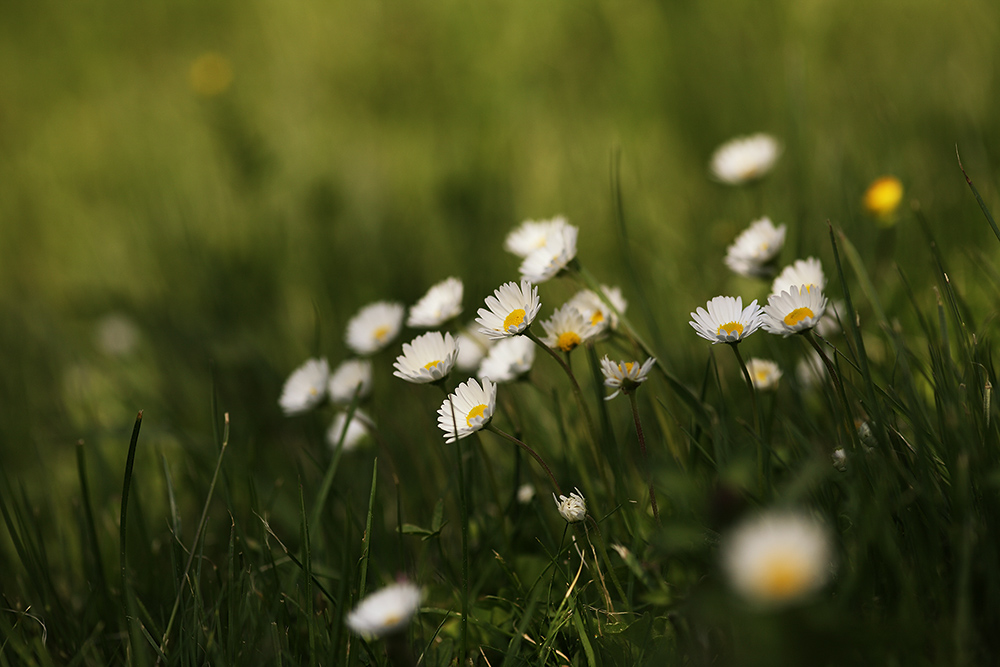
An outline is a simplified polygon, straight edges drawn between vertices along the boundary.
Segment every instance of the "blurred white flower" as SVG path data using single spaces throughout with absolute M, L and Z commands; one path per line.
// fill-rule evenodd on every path
M 786 228 L 784 224 L 775 227 L 771 220 L 766 216 L 755 221 L 736 238 L 733 244 L 728 247 L 725 263 L 731 270 L 740 275 L 748 277 L 762 277 L 771 271 L 770 263 L 782 249 L 785 240 Z
M 810 257 L 804 260 L 798 259 L 792 264 L 783 268 L 772 284 L 771 293 L 778 294 L 791 288 L 801 286 L 816 287 L 821 291 L 825 290 L 826 284 L 826 279 L 820 260 L 814 257 Z
M 615 392 L 605 398 L 605 400 L 611 400 L 621 392 L 629 393 L 646 380 L 650 369 L 656 362 L 655 358 L 650 358 L 640 365 L 638 361 L 630 362 L 612 362 L 606 355 L 601 361 L 602 372 L 605 378 L 604 382 L 605 386 L 616 388 Z
M 766 315 L 763 324 L 764 329 L 773 334 L 779 334 L 786 337 L 813 328 L 823 315 L 828 301 L 820 289 L 813 287 L 793 287 L 786 291 L 771 295 L 764 309 Z
M 755 300 L 743 309 L 741 297 L 717 296 L 709 301 L 706 308 L 698 307 L 696 312 L 689 313 L 693 319 L 689 323 L 695 330 L 697 334 L 713 343 L 738 343 L 755 332 L 763 323 L 763 310 Z
M 520 486 L 517 491 L 517 499 L 520 504 L 529 504 L 535 495 L 535 487 L 529 483 L 525 483 Z
M 568 302 L 578 309 L 584 316 L 597 330 L 598 335 L 609 329 L 615 330 L 618 326 L 618 315 L 602 300 L 598 294 L 590 290 L 580 290 Z M 624 314 L 627 307 L 627 303 L 618 287 L 611 287 L 602 284 L 600 289 L 618 312 Z
M 776 389 L 779 381 L 783 374 L 777 364 L 772 360 L 757 358 L 752 358 L 747 361 L 747 369 L 750 375 L 755 388 L 763 391 Z
M 481 326 L 480 331 L 490 339 L 498 339 L 523 333 L 533 321 L 541 307 L 537 286 L 526 280 L 522 280 L 520 284 L 509 282 L 502 285 L 494 292 L 494 296 L 487 296 L 485 302 L 489 310 L 480 308 L 476 320 Z
M 572 303 L 566 303 L 554 312 L 550 318 L 541 322 L 546 335 L 541 339 L 548 347 L 568 352 L 597 334 L 597 330 Z
M 465 327 L 456 335 L 456 341 L 459 351 L 456 365 L 459 370 L 468 372 L 476 369 L 493 344 L 493 340 L 481 332 L 474 322 Z
M 847 458 L 846 451 L 842 448 L 838 448 L 832 452 L 831 457 L 833 465 L 838 471 L 843 472 L 847 470 Z
M 544 246 L 534 251 L 524 259 L 519 269 L 522 279 L 538 284 L 554 277 L 561 271 L 575 258 L 577 251 L 577 244 L 578 228 L 565 223 L 562 227 L 550 234 Z
M 454 277 L 450 277 L 445 280 L 436 284 L 414 305 L 410 309 L 407 326 L 417 328 L 435 328 L 456 317 L 461 313 L 464 288 L 462 281 Z
M 331 402 L 343 405 L 350 404 L 357 392 L 359 400 L 365 398 L 370 394 L 372 385 L 372 367 L 370 361 L 363 359 L 351 359 L 340 364 L 330 377 L 328 385 L 328 389 Z
M 318 405 L 325 398 L 329 373 L 329 366 L 326 359 L 309 359 L 292 373 L 286 381 L 278 403 L 287 416 L 304 412 Z
M 585 499 L 579 489 L 575 489 L 569 496 L 561 495 L 557 497 L 553 492 L 553 498 L 560 514 L 568 523 L 576 523 L 585 520 L 587 511 Z
M 396 370 L 393 375 L 410 382 L 417 383 L 435 382 L 447 376 L 455 365 L 458 355 L 458 346 L 449 332 L 442 335 L 440 331 L 432 331 L 419 336 L 408 343 L 404 343 L 402 347 L 403 354 L 397 357 L 393 365 Z
M 369 430 L 373 427 L 373 423 L 367 415 L 359 409 L 356 409 L 350 422 L 347 424 L 347 412 L 338 412 L 326 433 L 327 444 L 335 450 L 340 440 L 343 433 L 343 451 L 353 451 L 369 434 Z M 345 422 L 348 430 L 344 433 Z
M 364 356 L 369 356 L 383 349 L 393 341 L 399 333 L 402 326 L 405 309 L 402 304 L 391 302 L 382 301 L 370 304 L 361 309 L 348 323 L 346 334 L 346 341 L 349 348 L 359 355 Z
M 762 132 L 749 136 L 734 138 L 721 146 L 715 151 L 711 159 L 711 171 L 715 178 L 730 185 L 739 185 L 764 176 L 773 166 L 781 152 L 781 147 L 775 138 Z
M 369 595 L 359 602 L 346 618 L 347 625 L 354 633 L 366 637 L 379 637 L 403 630 L 419 609 L 422 598 L 422 591 L 415 585 L 408 582 L 400 582 L 388 586 Z
M 477 376 L 481 379 L 488 378 L 495 383 L 506 383 L 517 379 L 529 371 L 535 358 L 536 346 L 530 339 L 522 336 L 517 336 L 501 340 L 494 344 L 478 369 Z
M 445 434 L 447 443 L 455 442 L 483 428 L 492 418 L 495 411 L 497 386 L 488 379 L 484 379 L 482 385 L 472 378 L 456 387 L 455 392 L 449 395 L 438 410 L 438 425 Z
M 509 233 L 504 244 L 505 250 L 524 259 L 533 252 L 544 247 L 552 236 L 559 234 L 568 224 L 567 220 L 561 215 L 551 219 L 538 221 L 527 220 Z
M 138 329 L 132 319 L 122 313 L 113 313 L 105 316 L 97 323 L 95 334 L 97 346 L 104 354 L 118 357 L 125 356 L 131 353 L 137 345 L 139 334 Z
M 765 605 L 777 605 L 798 600 L 820 589 L 830 576 L 833 564 L 832 546 L 826 530 L 818 521 L 799 513 L 769 512 L 745 522 L 724 538 L 722 546 L 723 565 L 733 588 L 748 600 Z

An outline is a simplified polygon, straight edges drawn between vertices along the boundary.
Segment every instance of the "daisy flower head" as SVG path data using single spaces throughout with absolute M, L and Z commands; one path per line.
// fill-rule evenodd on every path
M 785 512 L 770 512 L 746 521 L 725 537 L 722 546 L 723 566 L 734 589 L 748 600 L 766 606 L 774 606 L 796 601 L 818 590 L 826 583 L 833 566 L 832 546 L 826 530 L 818 521 L 802 514 Z
M 493 296 L 487 296 L 485 302 L 488 309 L 479 308 L 476 320 L 481 326 L 480 331 L 489 338 L 494 340 L 523 333 L 534 320 L 540 308 L 540 301 L 537 287 L 527 280 L 522 280 L 520 284 L 513 282 L 504 283 L 495 291 Z
M 546 334 L 542 340 L 548 347 L 568 352 L 595 335 L 597 330 L 572 303 L 566 303 L 554 312 L 548 320 L 541 321 Z
M 875 217 L 881 226 L 890 227 L 895 221 L 894 214 L 902 199 L 904 191 L 903 186 L 899 179 L 893 176 L 884 176 L 875 180 L 866 191 L 863 198 L 863 204 L 868 213 Z
M 328 389 L 330 399 L 333 403 L 344 405 L 349 404 L 357 393 L 359 399 L 363 399 L 370 394 L 372 386 L 372 370 L 371 361 L 364 359 L 352 359 L 341 363 L 329 378 Z
M 776 389 L 779 381 L 783 374 L 781 370 L 775 362 L 771 360 L 759 358 L 752 358 L 747 361 L 746 365 L 754 387 L 758 390 L 764 391 Z
M 455 365 L 458 355 L 458 346 L 450 333 L 443 334 L 438 331 L 432 331 L 421 335 L 402 346 L 403 354 L 397 357 L 393 365 L 396 370 L 392 375 L 413 383 L 426 383 L 435 382 L 446 377 Z
M 763 310 L 754 299 L 747 307 L 743 309 L 741 297 L 717 296 L 709 301 L 706 308 L 698 307 L 696 312 L 689 313 L 693 319 L 689 323 L 695 330 L 698 335 L 714 343 L 738 343 L 756 331 L 762 325 Z
M 796 286 L 817 287 L 822 291 L 826 286 L 826 279 L 820 260 L 814 257 L 810 257 L 804 260 L 800 259 L 783 268 L 772 284 L 771 293 L 776 294 Z
M 329 374 L 329 366 L 326 359 L 309 359 L 292 373 L 286 381 L 278 403 L 286 415 L 293 415 L 307 411 L 320 403 L 326 395 L 326 387 Z
M 770 218 L 766 216 L 755 221 L 736 238 L 733 244 L 728 247 L 724 263 L 734 272 L 745 277 L 761 277 L 769 274 L 771 270 L 771 263 L 783 247 L 786 231 L 784 224 L 775 227 Z
M 712 174 L 717 180 L 730 185 L 739 185 L 760 178 L 770 171 L 782 151 L 777 139 L 767 134 L 759 133 L 754 135 L 735 138 L 720 146 L 712 155 L 710 166 Z
M 576 257 L 577 247 L 578 228 L 567 223 L 552 233 L 548 238 L 544 246 L 535 250 L 524 259 L 519 269 L 522 279 L 535 283 L 544 282 L 556 276 Z
M 406 326 L 416 328 L 436 328 L 461 314 L 464 289 L 463 281 L 454 277 L 450 277 L 432 286 L 420 300 L 410 308 Z
M 847 456 L 844 448 L 836 448 L 831 455 L 831 460 L 834 468 L 840 472 L 845 472 L 847 468 Z
M 527 220 L 509 233 L 505 240 L 504 247 L 507 251 L 521 258 L 525 258 L 533 252 L 544 247 L 550 238 L 557 234 L 561 234 L 561 230 L 569 224 L 563 216 L 558 216 L 551 219 L 539 221 Z
M 601 284 L 601 290 L 610 303 L 615 307 L 611 309 L 600 297 L 597 293 L 590 290 L 582 290 L 576 293 L 568 302 L 578 309 L 591 324 L 597 329 L 597 333 L 602 333 L 609 329 L 618 329 L 618 313 L 624 313 L 627 307 L 627 303 L 618 287 L 609 287 Z
M 347 412 L 338 412 L 326 433 L 327 442 L 331 449 L 336 449 L 341 440 L 343 434 L 342 446 L 344 451 L 353 451 L 367 437 L 374 424 L 370 418 L 360 409 L 356 409 L 349 423 L 347 421 Z
M 476 369 L 491 347 L 493 341 L 482 333 L 473 321 L 456 335 L 456 343 L 459 349 L 456 365 L 459 370 L 468 372 Z
M 459 385 L 454 392 L 445 399 L 438 411 L 438 425 L 445 434 L 447 444 L 463 438 L 483 428 L 493 417 L 496 405 L 497 386 L 486 377 L 481 385 L 474 379 L 470 379 Z
M 827 304 L 827 299 L 819 288 L 802 286 L 789 288 L 789 290 L 769 296 L 768 303 L 764 308 L 765 314 L 763 325 L 768 332 L 787 336 L 814 328 L 824 314 Z
M 348 323 L 346 334 L 346 341 L 349 348 L 359 355 L 364 356 L 369 356 L 383 349 L 393 341 L 399 333 L 402 326 L 405 309 L 402 304 L 384 301 L 380 301 L 364 306 Z
M 587 511 L 585 498 L 577 487 L 569 496 L 563 495 L 557 496 L 553 492 L 553 498 L 560 514 L 567 523 L 577 523 L 585 520 Z
M 422 598 L 422 592 L 415 584 L 405 581 L 390 585 L 365 597 L 355 607 L 347 616 L 346 621 L 350 629 L 358 635 L 370 638 L 379 637 L 401 631 L 418 611 Z
M 638 361 L 628 362 L 612 362 L 606 355 L 601 361 L 602 372 L 605 378 L 604 382 L 605 386 L 614 388 L 615 392 L 605 398 L 605 400 L 611 400 L 621 392 L 628 394 L 636 388 L 647 379 L 649 371 L 656 362 L 655 358 L 650 358 L 640 365 Z
M 529 483 L 525 483 L 520 486 L 517 491 L 517 499 L 520 504 L 529 504 L 533 499 L 536 492 L 535 487 Z
M 479 367 L 476 375 L 481 379 L 488 379 L 497 384 L 514 381 L 530 371 L 535 358 L 536 346 L 532 340 L 522 336 L 502 339 L 493 345 Z

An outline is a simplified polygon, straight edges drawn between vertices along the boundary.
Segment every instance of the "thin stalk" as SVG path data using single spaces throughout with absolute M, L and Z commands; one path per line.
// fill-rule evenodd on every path
M 851 417 L 850 405 L 847 398 L 845 389 L 841 378 L 835 367 L 816 340 L 811 329 L 803 331 L 804 336 L 821 358 L 838 392 L 843 406 L 844 414 L 844 420 L 847 431 L 847 437 L 853 441 L 856 439 L 856 430 Z
M 135 421 L 128 451 L 123 485 L 120 521 L 120 564 L 124 605 L 127 613 L 128 608 L 127 561 L 126 535 L 128 498 L 131 482 L 134 460 L 143 412 L 139 411 Z
M 644 436 L 641 424 L 636 396 L 634 390 L 627 393 L 629 398 L 644 466 L 648 472 L 649 495 L 653 513 L 658 525 L 662 525 L 656 500 L 653 482 L 652 469 L 649 463 Z
M 468 542 L 469 522 L 466 492 L 466 486 L 460 441 L 457 436 L 458 432 L 454 404 L 443 383 L 435 383 L 445 395 L 451 409 L 453 431 L 456 435 L 455 446 L 458 479 L 462 545 L 462 584 L 461 607 L 460 642 L 460 653 L 459 664 L 464 665 L 468 652 L 469 571 L 469 547 Z
M 487 424 L 484 428 L 504 438 L 517 445 L 529 453 L 542 467 L 548 475 L 557 494 L 562 495 L 561 489 L 550 468 L 537 452 L 520 440 L 504 432 L 491 424 Z
M 751 399 L 751 406 L 753 414 L 754 427 L 756 435 L 757 464 L 758 482 L 763 491 L 765 472 L 763 438 L 763 434 L 761 430 L 761 421 L 755 388 L 752 378 L 740 352 L 738 347 L 739 343 L 728 343 L 735 355 L 742 371 Z

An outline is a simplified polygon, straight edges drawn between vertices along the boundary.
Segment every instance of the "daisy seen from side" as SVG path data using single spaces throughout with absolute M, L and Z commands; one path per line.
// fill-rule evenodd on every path
M 364 637 L 373 638 L 395 633 L 403 630 L 418 611 L 422 600 L 422 592 L 415 584 L 403 581 L 389 585 L 367 596 L 359 602 L 347 616 L 346 623 L 354 633 Z
M 776 227 L 769 218 L 765 216 L 751 223 L 749 227 L 743 231 L 727 249 L 725 264 L 734 272 L 745 277 L 761 277 L 769 274 L 772 269 L 772 262 L 781 250 L 785 241 L 786 226 L 783 224 Z
M 810 257 L 806 259 L 799 259 L 784 268 L 772 283 L 771 294 L 778 294 L 794 286 L 818 287 L 822 292 L 826 286 L 826 279 L 820 260 L 814 257 Z
M 371 393 L 372 383 L 372 366 L 370 361 L 366 359 L 350 359 L 340 364 L 330 377 L 328 385 L 328 390 L 331 402 L 341 405 L 349 404 L 357 393 L 359 399 L 363 399 Z
M 734 138 L 722 145 L 713 153 L 710 164 L 711 172 L 717 180 L 730 185 L 740 185 L 760 178 L 770 171 L 780 155 L 781 147 L 779 143 L 773 136 L 763 133 L 758 133 L 753 135 Z
M 556 230 L 548 237 L 546 244 L 525 257 L 519 269 L 522 279 L 536 284 L 547 281 L 561 272 L 576 257 L 577 247 L 578 228 L 567 223 Z
M 773 334 L 779 334 L 785 337 L 811 329 L 816 326 L 825 311 L 827 300 L 820 288 L 812 287 L 792 287 L 778 294 L 772 294 L 764 308 L 765 314 L 763 325 L 764 329 Z
M 746 365 L 754 386 L 758 390 L 764 391 L 776 389 L 779 381 L 783 374 L 777 363 L 768 359 L 756 358 L 752 358 L 747 361 Z
M 369 356 L 383 349 L 391 343 L 400 332 L 405 312 L 404 306 L 400 303 L 381 301 L 364 306 L 348 323 L 346 333 L 346 341 L 349 348 L 357 354 L 363 356 Z
M 606 356 L 600 361 L 605 385 L 615 389 L 614 393 L 604 398 L 610 400 L 616 397 L 620 392 L 627 393 L 631 392 L 647 379 L 649 371 L 656 362 L 655 358 L 651 357 L 640 365 L 638 361 L 628 362 L 613 362 Z
M 455 391 L 445 399 L 438 411 L 438 425 L 444 433 L 448 444 L 464 438 L 481 429 L 492 419 L 496 406 L 497 385 L 487 378 L 481 384 L 476 380 L 471 378 L 458 386 Z
M 566 352 L 570 352 L 582 343 L 593 337 L 598 331 L 583 314 L 580 310 L 570 303 L 566 303 L 554 312 L 550 318 L 541 322 L 546 335 L 541 339 L 548 347 Z
M 409 382 L 421 384 L 439 381 L 447 376 L 455 365 L 458 355 L 458 346 L 450 333 L 443 334 L 438 331 L 432 331 L 419 336 L 408 343 L 404 343 L 402 347 L 403 354 L 397 357 L 393 365 L 395 369 L 394 375 Z
M 326 359 L 313 359 L 308 360 L 294 371 L 285 382 L 279 401 L 280 406 L 286 415 L 292 415 L 305 412 L 316 406 L 325 398 L 329 373 L 329 366 Z
M 614 309 L 610 308 L 601 298 L 598 294 L 590 290 L 582 290 L 576 293 L 568 302 L 578 309 L 596 330 L 596 334 L 600 334 L 608 330 L 616 330 L 619 322 L 618 313 L 623 314 L 627 307 L 627 303 L 618 287 L 611 287 L 601 284 L 601 290 L 609 302 L 613 305 Z
M 517 336 L 501 340 L 494 344 L 478 368 L 477 377 L 481 379 L 489 379 L 496 384 L 511 382 L 525 375 L 531 368 L 535 359 L 536 345 L 528 338 L 521 336 Z
M 569 224 L 563 216 L 557 216 L 551 219 L 538 221 L 532 220 L 526 220 L 508 234 L 504 243 L 504 250 L 524 259 L 533 252 L 544 247 L 552 236 L 558 233 Z
M 747 307 L 743 308 L 742 297 L 716 296 L 706 304 L 706 308 L 698 307 L 695 312 L 690 313 L 692 319 L 689 323 L 695 330 L 698 335 L 713 343 L 738 343 L 756 331 L 762 325 L 763 310 L 754 299 Z
M 432 286 L 424 296 L 415 304 L 410 309 L 406 325 L 415 328 L 436 328 L 461 314 L 464 289 L 463 281 L 455 277 L 450 277 Z
M 485 302 L 488 309 L 479 308 L 476 320 L 481 326 L 480 331 L 491 339 L 498 339 L 523 333 L 531 324 L 537 315 L 541 305 L 537 287 L 527 280 L 522 280 L 520 284 L 513 282 L 504 283 L 495 291 L 493 296 L 487 296 Z

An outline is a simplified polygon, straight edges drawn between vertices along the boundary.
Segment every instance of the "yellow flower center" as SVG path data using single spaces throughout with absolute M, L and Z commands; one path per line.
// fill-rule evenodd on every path
M 724 335 L 729 336 L 735 333 L 738 337 L 741 336 L 744 330 L 744 326 L 738 322 L 730 322 L 720 326 L 717 331 L 717 335 Z
M 441 360 L 434 360 L 424 365 L 424 368 L 428 370 L 432 370 L 437 364 L 441 363 Z
M 814 317 L 814 312 L 807 307 L 801 307 L 792 311 L 785 316 L 783 320 L 786 325 L 790 327 L 794 326 L 807 319 Z
M 389 327 L 384 325 L 376 328 L 373 333 L 375 339 L 381 344 L 389 333 Z
M 590 319 L 591 325 L 595 326 L 604 321 L 603 313 L 599 310 L 595 310 Z
M 755 377 L 757 381 L 761 383 L 765 382 L 768 378 L 768 373 L 762 370 L 755 373 Z
M 483 404 L 481 404 L 472 408 L 467 415 L 466 421 L 468 426 L 471 428 L 473 427 L 472 420 L 476 418 L 483 417 L 487 406 Z
M 382 623 L 383 627 L 390 627 L 394 626 L 399 623 L 402 619 L 402 617 L 396 614 L 389 614 L 383 619 Z
M 309 392 L 311 396 L 317 396 L 319 392 L 317 388 L 315 387 L 310 387 Z
M 760 591 L 763 596 L 770 599 L 779 600 L 787 599 L 801 593 L 809 582 L 810 578 L 809 569 L 803 561 L 793 555 L 785 554 L 775 554 L 765 566 L 760 584 Z
M 580 336 L 576 332 L 568 331 L 570 332 L 565 332 L 559 335 L 556 342 L 556 347 L 567 353 L 580 344 L 581 340 Z
M 511 327 L 520 328 L 524 321 L 526 313 L 524 309 L 514 309 L 505 319 L 503 325 L 505 331 L 509 331 Z

